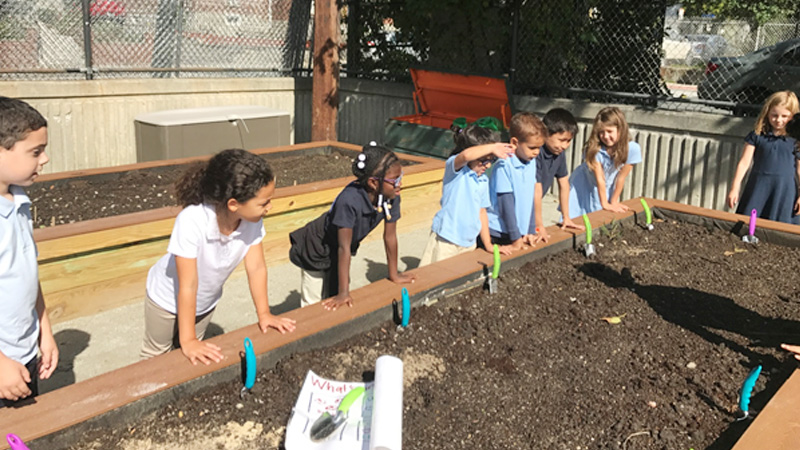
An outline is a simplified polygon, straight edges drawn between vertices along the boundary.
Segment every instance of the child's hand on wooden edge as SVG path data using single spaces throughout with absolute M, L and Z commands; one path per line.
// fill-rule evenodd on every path
M 181 349 L 184 355 L 193 365 L 197 365 L 199 362 L 209 366 L 213 362 L 219 363 L 224 357 L 221 351 L 221 348 L 213 344 L 194 339 L 185 343 L 181 342 Z
M 263 314 L 259 319 L 258 324 L 263 334 L 267 332 L 269 328 L 273 328 L 282 334 L 294 331 L 296 327 L 296 321 L 289 318 L 283 318 L 270 314 Z
M 628 211 L 629 209 L 630 208 L 625 205 L 620 203 L 609 203 L 602 209 L 617 213 L 623 213 Z
M 793 353 L 795 358 L 799 360 L 800 360 L 800 345 L 781 344 L 781 348 L 788 351 Z
M 334 297 L 327 299 L 322 302 L 323 307 L 327 310 L 333 311 L 337 309 L 341 306 L 346 305 L 352 308 L 353 300 L 349 293 L 344 294 L 340 294 Z
M 573 229 L 583 231 L 586 229 L 583 225 L 579 225 L 575 223 L 570 219 L 565 218 L 561 224 L 559 224 L 560 229 L 564 230 L 569 229 Z
M 394 276 L 390 276 L 389 279 L 393 282 L 399 284 L 405 284 L 414 283 L 417 277 L 416 274 L 402 273 L 398 273 Z

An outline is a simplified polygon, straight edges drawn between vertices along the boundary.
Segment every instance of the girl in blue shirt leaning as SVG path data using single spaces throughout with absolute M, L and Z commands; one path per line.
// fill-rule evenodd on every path
M 601 209 L 616 212 L 624 212 L 630 209 L 619 201 L 626 177 L 630 174 L 634 164 L 642 162 L 641 147 L 635 142 L 630 141 L 628 124 L 622 111 L 616 107 L 607 107 L 600 110 L 595 119 L 590 137 L 584 148 L 584 162 L 576 168 L 570 179 L 569 218 L 575 218 Z
M 489 195 L 489 180 L 485 173 L 495 160 L 507 158 L 514 150 L 512 145 L 500 143 L 500 132 L 473 124 L 464 129 L 456 129 L 454 150 L 446 161 L 441 200 L 441 208 L 434 218 L 428 241 L 419 266 L 426 265 L 476 249 L 476 238 L 480 235 L 486 251 L 492 252 L 486 210 L 491 205 Z
M 761 218 L 795 224 L 800 223 L 797 214 L 800 203 L 797 195 L 796 174 L 800 177 L 800 168 L 796 162 L 794 154 L 796 140 L 786 134 L 786 125 L 798 111 L 798 99 L 792 91 L 781 91 L 770 96 L 766 101 L 756 121 L 755 129 L 747 135 L 742 155 L 738 164 L 728 197 L 728 205 L 731 209 L 739 202 L 735 213 L 748 215 L 754 208 Z M 752 162 L 753 167 L 744 190 L 739 197 L 742 181 Z

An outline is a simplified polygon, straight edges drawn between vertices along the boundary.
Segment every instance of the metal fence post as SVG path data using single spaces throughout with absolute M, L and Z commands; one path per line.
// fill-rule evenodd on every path
M 82 0 L 83 35 L 84 39 L 84 46 L 86 77 L 87 80 L 93 80 L 92 45 L 91 21 L 90 14 L 90 0 Z
M 179 0 L 177 6 L 175 32 L 176 34 L 175 38 L 176 40 L 176 52 L 175 65 L 176 71 L 175 76 L 179 78 L 181 74 L 180 68 L 181 66 L 182 38 L 183 23 L 184 7 L 184 0 Z

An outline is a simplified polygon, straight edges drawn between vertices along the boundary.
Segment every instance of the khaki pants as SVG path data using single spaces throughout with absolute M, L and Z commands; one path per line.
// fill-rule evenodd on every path
M 431 231 L 422 257 L 419 265 L 420 267 L 453 257 L 459 254 L 465 253 L 474 250 L 477 246 L 464 247 L 454 244 L 442 238 L 437 234 L 435 232 Z
M 145 334 L 140 354 L 140 359 L 145 359 L 168 352 L 178 346 L 178 330 L 177 315 L 164 310 L 147 297 L 145 301 Z M 214 311 L 213 309 L 207 313 L 196 317 L 195 324 L 195 330 L 197 339 L 202 340 L 211 321 Z
M 301 270 L 301 307 L 308 306 L 320 302 L 325 280 L 325 271 L 317 271 Z

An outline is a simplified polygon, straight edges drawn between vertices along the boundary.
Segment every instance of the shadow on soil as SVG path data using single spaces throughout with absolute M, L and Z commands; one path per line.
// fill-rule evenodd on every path
M 625 268 L 620 272 L 604 264 L 596 263 L 587 263 L 578 268 L 582 273 L 604 283 L 611 288 L 628 289 L 634 292 L 664 319 L 696 334 L 711 343 L 728 347 L 742 356 L 741 364 L 748 370 L 760 364 L 768 370 L 773 370 L 765 388 L 753 396 L 751 404 L 754 411 L 761 410 L 798 366 L 793 359 L 780 360 L 769 354 L 758 352 L 754 348 L 778 348 L 782 342 L 798 341 L 796 330 L 800 328 L 798 321 L 766 317 L 738 305 L 732 299 L 689 288 L 655 285 L 643 285 L 636 282 L 629 269 Z M 752 421 L 736 422 L 724 407 L 710 398 L 704 398 L 707 405 L 730 417 L 731 424 L 708 449 L 713 450 L 729 449 L 741 436 Z M 750 341 L 752 345 L 746 346 L 726 338 L 714 330 L 735 333 Z

